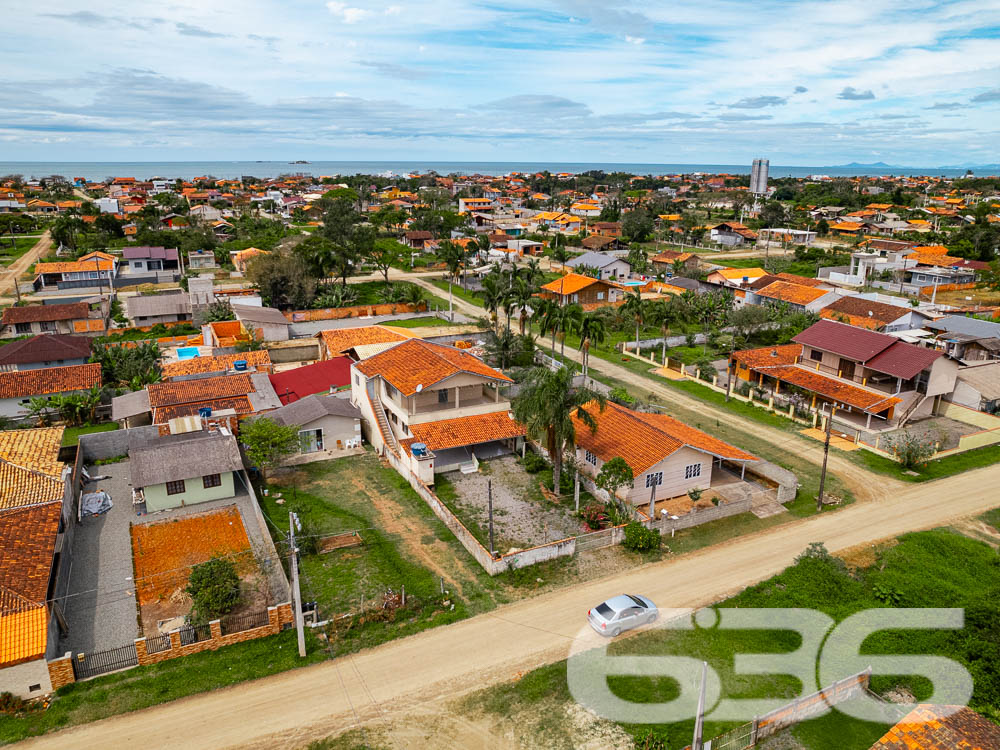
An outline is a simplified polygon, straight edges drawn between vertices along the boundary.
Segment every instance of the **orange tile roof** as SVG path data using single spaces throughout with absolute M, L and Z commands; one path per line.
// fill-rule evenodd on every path
M 526 433 L 524 427 L 509 417 L 505 410 L 491 413 L 411 425 L 410 429 L 416 442 L 423 442 L 432 450 L 444 450 L 457 447 L 478 444 L 522 436 Z
M 256 390 L 249 374 L 239 375 L 226 375 L 186 381 L 175 381 L 152 384 L 147 387 L 151 407 L 155 408 L 165 406 L 190 403 L 239 396 L 243 396 Z
M 376 325 L 351 328 L 329 329 L 321 331 L 318 336 L 326 347 L 329 356 L 337 356 L 359 345 L 397 342 L 406 340 L 408 336 L 395 330 L 391 330 L 383 326 Z
M 754 369 L 762 367 L 785 364 L 795 364 L 802 351 L 802 346 L 798 344 L 789 344 L 784 345 L 744 350 L 734 352 L 733 357 L 739 363 Z
M 101 384 L 101 365 L 96 362 L 87 364 L 8 372 L 0 372 L 0 399 L 23 398 L 90 389 Z
M 354 365 L 367 377 L 379 375 L 406 396 L 416 393 L 418 387 L 428 388 L 452 376 L 464 372 L 496 381 L 513 382 L 509 377 L 489 366 L 475 356 L 459 349 L 418 339 L 410 339 Z
M 36 275 L 40 274 L 78 272 L 95 271 L 104 271 L 112 269 L 112 262 L 101 260 L 95 262 L 88 261 L 40 262 L 36 264 L 35 269 Z
M 818 287 L 826 283 L 821 279 L 807 277 L 785 272 L 776 274 L 779 279 L 804 286 Z
M 806 305 L 830 293 L 829 290 L 816 288 L 786 281 L 775 281 L 756 292 L 760 296 L 770 299 L 786 302 L 793 304 Z
M 64 427 L 52 427 L 23 430 L 12 430 L 0 432 L 0 509 L 18 507 L 56 501 L 62 499 L 64 486 L 62 479 L 63 463 L 58 459 Z
M 61 502 L 51 502 L 41 505 L 0 511 L 0 549 L 5 551 L 0 557 L 0 657 L 0 667 L 10 666 L 44 656 L 47 637 L 47 610 L 45 606 L 56 538 L 60 524 Z
M 722 268 L 714 270 L 710 275 L 717 274 L 728 280 L 740 280 L 745 277 L 751 280 L 762 277 L 768 273 L 762 268 L 752 267 L 754 268 Z
M 937 706 L 925 704 L 918 706 L 898 722 L 868 750 L 994 750 L 1000 746 L 1000 727 L 966 706 Z
M 777 366 L 757 368 L 758 371 L 782 381 L 805 389 L 830 399 L 873 414 L 878 414 L 901 402 L 900 398 L 890 396 L 884 393 L 872 391 L 856 386 L 799 365 L 777 365 Z
M 259 367 L 272 364 L 268 350 L 259 350 L 215 356 L 203 357 L 196 357 L 163 365 L 161 369 L 163 378 L 167 379 L 200 373 L 224 371 L 230 369 L 235 361 L 244 361 L 251 367 Z
M 736 460 L 757 460 L 754 456 L 686 425 L 668 416 L 640 413 L 609 401 L 602 413 L 597 402 L 590 402 L 583 407 L 597 422 L 597 432 L 592 432 L 574 412 L 572 416 L 578 446 L 595 454 L 605 462 L 617 456 L 623 458 L 637 477 L 685 445 Z
M 576 293 L 596 283 L 604 283 L 589 276 L 572 273 L 570 273 L 541 286 L 541 290 L 564 296 Z

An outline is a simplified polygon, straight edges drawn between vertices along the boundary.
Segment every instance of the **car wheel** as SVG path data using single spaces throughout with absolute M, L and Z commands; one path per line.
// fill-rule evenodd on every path
M 657 614 L 655 613 L 651 613 L 653 614 L 650 614 L 647 620 L 647 624 L 652 624 L 657 618 Z
M 621 630 L 619 627 L 615 627 L 611 632 L 612 637 L 616 637 L 621 634 Z

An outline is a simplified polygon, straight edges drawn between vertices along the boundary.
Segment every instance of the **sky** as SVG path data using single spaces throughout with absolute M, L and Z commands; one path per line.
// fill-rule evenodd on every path
M 679 0 L 632 3 L 592 0 L 399 0 L 259 0 L 120 3 L 47 1 L 4 7 L 0 35 L 4 74 L 0 79 L 0 161 L 383 160 L 548 161 L 742 164 L 763 156 L 775 164 L 813 166 L 879 161 L 907 167 L 1000 163 L 1000 0 L 956 0 L 949 2 L 862 0 Z

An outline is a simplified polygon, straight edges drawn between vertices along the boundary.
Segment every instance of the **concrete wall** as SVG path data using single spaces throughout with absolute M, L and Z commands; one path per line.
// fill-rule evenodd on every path
M 1000 417 L 977 411 L 970 408 L 966 408 L 959 404 L 942 401 L 937 413 L 939 416 L 943 416 L 987 430 L 1000 429 Z
M 348 441 L 361 438 L 361 428 L 360 419 L 341 416 L 325 415 L 307 424 L 299 426 L 299 431 L 322 429 L 324 450 L 332 450 L 337 448 L 337 440 L 341 441 L 341 447 L 345 447 Z
M 41 658 L 13 666 L 0 669 L 0 693 L 9 692 L 24 698 L 40 697 L 52 691 L 48 667 L 45 658 Z M 34 691 L 29 690 L 32 685 L 39 685 L 39 689 Z
M 185 480 L 185 492 L 168 496 L 165 483 L 143 488 L 148 513 L 149 512 L 197 504 L 214 500 L 230 498 L 235 496 L 233 471 L 221 473 L 221 483 L 218 487 L 204 488 L 202 478 L 198 477 Z
M 157 426 L 147 425 L 112 431 L 86 434 L 81 436 L 79 440 L 79 450 L 82 454 L 85 463 L 92 463 L 97 460 L 113 458 L 119 456 L 127 455 L 129 447 L 130 440 L 137 437 L 152 438 L 159 435 L 159 430 Z
M 286 363 L 320 359 L 319 341 L 315 338 L 309 338 L 288 342 L 277 342 L 273 344 L 269 342 L 266 348 L 273 363 Z
M 956 384 L 960 365 L 954 360 L 943 356 L 935 360 L 931 366 L 927 389 L 927 395 L 931 396 L 951 394 Z

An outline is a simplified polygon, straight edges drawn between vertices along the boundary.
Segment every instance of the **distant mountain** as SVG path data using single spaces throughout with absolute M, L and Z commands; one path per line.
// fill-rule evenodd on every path
M 844 165 L 839 165 L 832 168 L 843 169 L 903 169 L 901 167 L 890 165 L 883 162 L 869 163 L 863 163 L 854 162 Z

